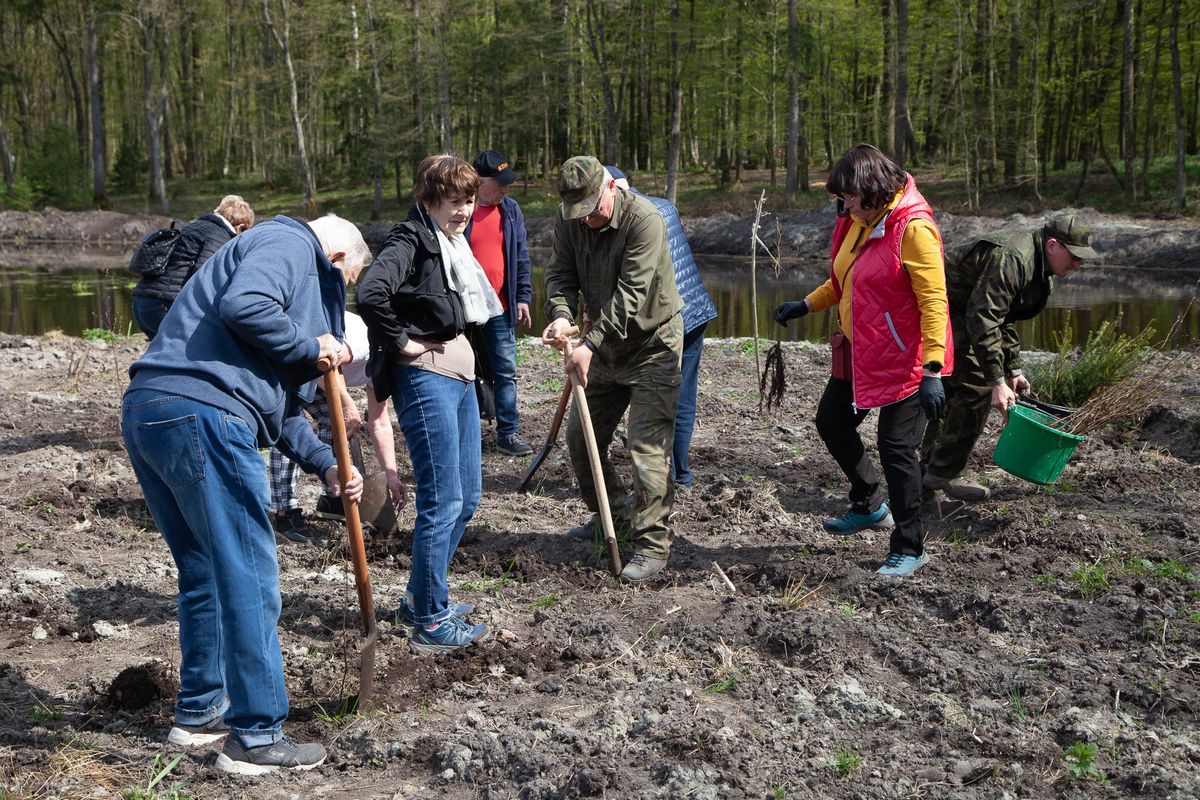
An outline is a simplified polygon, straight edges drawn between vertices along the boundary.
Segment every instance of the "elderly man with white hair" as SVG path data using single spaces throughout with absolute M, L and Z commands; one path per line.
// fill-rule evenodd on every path
M 227 772 L 256 775 L 282 768 L 312 769 L 326 758 L 322 744 L 298 744 L 281 733 L 288 705 L 277 625 L 281 608 L 275 541 L 267 510 L 268 486 L 259 449 L 277 444 L 303 468 L 337 487 L 337 465 L 330 446 L 320 442 L 300 412 L 300 394 L 311 396 L 321 357 L 343 364 L 350 356 L 342 344 L 346 283 L 354 281 L 371 257 L 360 233 L 353 224 L 330 214 L 309 224 L 283 216 L 258 225 L 219 249 L 184 287 L 144 356 L 130 367 L 131 381 L 123 399 L 122 426 L 126 447 L 150 512 L 179 569 L 180 687 L 168 741 L 177 746 L 205 744 L 229 735 L 216 766 Z M 362 477 L 357 472 L 339 491 L 356 502 L 362 494 Z

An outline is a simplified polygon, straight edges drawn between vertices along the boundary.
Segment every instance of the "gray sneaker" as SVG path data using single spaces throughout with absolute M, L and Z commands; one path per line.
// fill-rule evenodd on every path
M 184 747 L 191 747 L 209 744 L 222 738 L 229 733 L 229 728 L 225 723 L 223 717 L 217 717 L 201 725 L 187 725 L 175 723 L 168 733 L 167 740 L 172 745 Z
M 627 563 L 619 576 L 621 580 L 632 582 L 638 582 L 646 580 L 660 572 L 665 567 L 667 560 L 648 556 L 638 553 Z
M 966 501 L 981 501 L 990 498 L 990 488 L 963 476 L 951 478 L 945 478 L 926 472 L 924 479 L 924 487 L 930 489 L 941 490 L 950 498 Z
M 216 763 L 218 768 L 227 773 L 254 776 L 262 775 L 281 769 L 310 770 L 322 764 L 326 758 L 326 749 L 319 743 L 298 743 L 285 736 L 273 744 L 250 748 L 244 746 L 237 736 L 229 736 Z

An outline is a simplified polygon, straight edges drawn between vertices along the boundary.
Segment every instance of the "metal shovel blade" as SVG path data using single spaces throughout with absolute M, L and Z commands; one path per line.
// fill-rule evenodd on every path
M 351 454 L 355 465 L 364 477 L 364 490 L 359 506 L 361 520 L 370 526 L 378 535 L 391 535 L 397 527 L 398 523 L 387 482 L 387 473 L 379 471 L 368 475 L 364 466 L 359 436 L 355 436 L 350 441 Z

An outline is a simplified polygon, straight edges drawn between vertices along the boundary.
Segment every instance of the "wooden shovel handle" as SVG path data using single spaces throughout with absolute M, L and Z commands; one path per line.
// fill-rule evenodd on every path
M 572 371 L 569 377 L 587 448 L 599 508 L 602 527 L 609 552 L 613 573 L 619 576 L 623 569 L 611 514 L 599 451 L 585 391 L 576 372 Z M 571 343 L 568 338 L 564 353 L 568 359 L 572 351 Z

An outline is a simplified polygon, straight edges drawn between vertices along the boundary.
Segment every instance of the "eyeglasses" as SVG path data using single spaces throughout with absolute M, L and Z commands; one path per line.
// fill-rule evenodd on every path
M 843 194 L 834 194 L 833 197 L 836 203 L 836 210 L 837 216 L 842 217 L 848 216 L 850 212 L 847 208 L 847 204 L 857 197 L 857 194 L 849 193 Z

